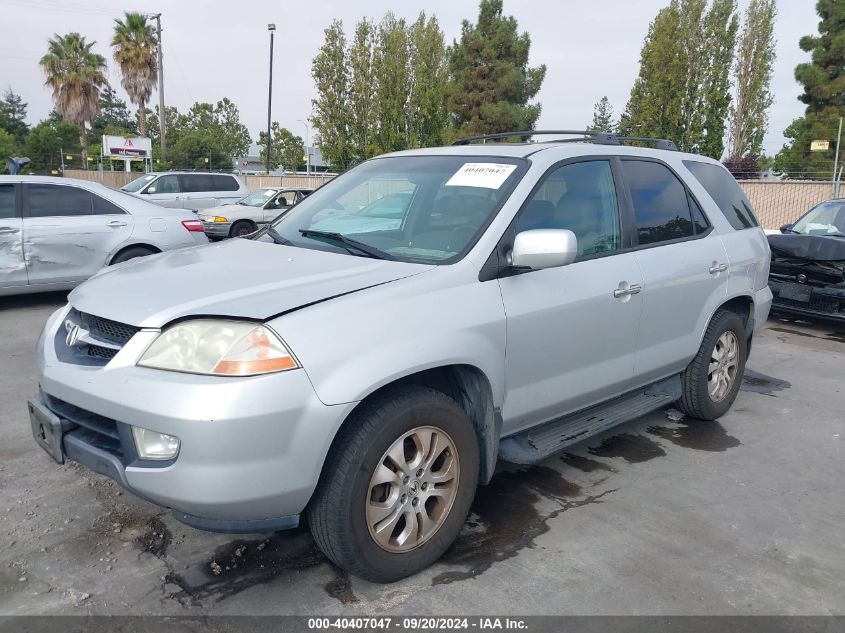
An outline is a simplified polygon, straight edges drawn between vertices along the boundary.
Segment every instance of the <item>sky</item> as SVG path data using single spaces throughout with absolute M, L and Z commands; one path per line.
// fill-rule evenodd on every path
M 166 103 L 186 111 L 194 101 L 215 102 L 225 96 L 235 102 L 255 141 L 261 128 L 266 130 L 269 52 L 268 23 L 276 23 L 272 118 L 304 138 L 314 135 L 302 122 L 308 119 L 315 94 L 310 72 L 311 61 L 323 40 L 323 31 L 334 18 L 342 19 L 348 36 L 362 16 L 378 20 L 389 10 L 412 21 L 421 10 L 437 16 L 449 44 L 460 36 L 461 21 L 477 19 L 478 0 L 429 0 L 422 2 L 375 0 L 324 0 L 315 4 L 274 0 L 250 0 L 244 3 L 219 0 L 91 0 L 0 0 L 0 90 L 10 86 L 29 104 L 28 121 L 34 124 L 47 115 L 53 104 L 38 63 L 52 34 L 78 31 L 96 43 L 95 50 L 108 59 L 110 83 L 128 103 L 109 44 L 114 20 L 124 10 L 162 14 Z M 593 105 L 607 95 L 617 115 L 623 110 L 638 70 L 640 49 L 650 21 L 669 0 L 504 0 L 504 12 L 517 18 L 520 31 L 527 31 L 532 38 L 530 65 L 547 64 L 546 78 L 536 99 L 543 105 L 538 129 L 584 128 L 592 119 Z M 784 144 L 783 130 L 805 110 L 797 98 L 802 89 L 794 79 L 794 67 L 810 57 L 798 48 L 799 37 L 818 32 L 814 0 L 779 0 L 776 28 L 777 56 L 771 87 L 776 100 L 771 109 L 769 130 L 764 144 L 767 155 L 777 152 Z M 739 0 L 741 12 L 749 0 Z

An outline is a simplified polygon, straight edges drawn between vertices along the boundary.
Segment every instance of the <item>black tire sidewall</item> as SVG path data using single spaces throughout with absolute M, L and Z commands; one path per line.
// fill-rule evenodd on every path
M 390 402 L 384 403 L 373 413 L 380 418 L 375 433 L 371 434 L 362 455 L 355 455 L 351 461 L 359 465 L 341 488 L 345 498 L 342 507 L 346 517 L 347 533 L 344 539 L 351 539 L 359 564 L 366 570 L 365 577 L 385 582 L 397 580 L 427 567 L 436 561 L 454 541 L 464 523 L 475 493 L 478 475 L 478 442 L 471 423 L 457 404 L 442 394 L 423 392 L 410 399 L 404 398 L 397 401 L 401 405 L 391 407 Z M 370 535 L 366 521 L 366 500 L 369 494 L 369 481 L 383 454 L 403 434 L 419 426 L 429 426 L 441 429 L 450 436 L 458 453 L 460 467 L 458 492 L 448 516 L 435 535 L 418 548 L 405 553 L 392 553 L 381 548 Z
M 122 252 L 115 257 L 114 258 L 111 263 L 116 264 L 122 263 L 136 258 L 143 257 L 154 254 L 151 250 L 141 247 L 132 247 Z
M 718 320 L 709 334 L 702 344 L 704 350 L 703 363 L 695 370 L 704 373 L 699 378 L 698 384 L 699 392 L 698 397 L 707 419 L 715 419 L 722 416 L 730 409 L 739 391 L 744 373 L 747 354 L 747 342 L 744 325 L 741 319 L 737 314 L 730 312 L 723 312 L 717 315 Z M 710 396 L 707 379 L 709 364 L 715 346 L 720 336 L 729 329 L 734 333 L 738 342 L 738 364 L 736 377 L 729 393 L 720 402 L 714 402 Z
M 234 238 L 240 236 L 239 231 L 242 227 L 246 227 L 250 229 L 248 233 L 244 234 L 245 235 L 255 232 L 257 230 L 254 224 L 248 221 L 242 220 L 234 223 L 230 231 L 230 237 Z

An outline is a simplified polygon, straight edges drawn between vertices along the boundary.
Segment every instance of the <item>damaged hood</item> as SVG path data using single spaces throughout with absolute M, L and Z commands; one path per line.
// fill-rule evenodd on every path
M 773 258 L 778 257 L 794 259 L 801 259 L 810 261 L 845 262 L 845 238 L 813 235 L 785 234 L 767 235 Z
M 242 239 L 233 239 L 217 244 L 183 249 L 137 259 L 105 269 L 75 289 L 69 296 L 69 301 L 77 310 L 123 323 L 141 327 L 160 327 L 177 318 L 191 315 L 220 316 L 263 320 L 308 304 L 393 281 L 429 270 L 434 266 L 374 259 Z

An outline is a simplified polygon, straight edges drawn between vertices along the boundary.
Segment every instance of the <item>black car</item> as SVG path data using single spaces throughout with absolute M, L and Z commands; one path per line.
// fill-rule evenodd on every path
M 792 315 L 818 317 L 845 322 L 845 199 L 837 199 L 824 202 L 812 208 L 793 224 L 781 226 L 781 234 L 768 235 L 772 255 L 769 285 L 774 296 L 772 311 Z

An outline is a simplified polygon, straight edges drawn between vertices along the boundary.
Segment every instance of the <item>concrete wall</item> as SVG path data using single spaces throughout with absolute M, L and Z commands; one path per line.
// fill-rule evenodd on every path
M 792 222 L 814 205 L 833 196 L 831 182 L 763 181 L 740 181 L 739 184 L 751 202 L 761 224 L 764 228 L 775 229 L 786 223 Z M 246 176 L 242 177 L 250 190 L 266 187 L 317 188 L 334 177 L 322 174 L 309 177 L 302 175 L 268 176 Z M 142 174 L 138 173 L 85 171 L 81 170 L 66 170 L 65 175 L 69 177 L 100 182 L 110 187 L 119 188 Z M 839 194 L 845 196 L 845 189 Z

